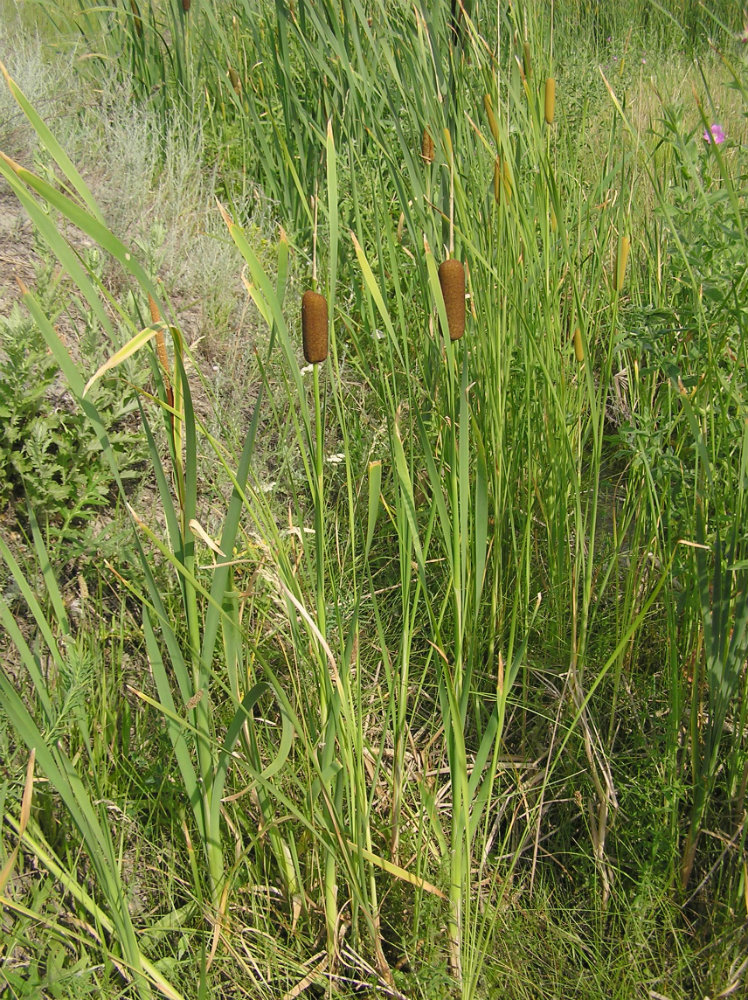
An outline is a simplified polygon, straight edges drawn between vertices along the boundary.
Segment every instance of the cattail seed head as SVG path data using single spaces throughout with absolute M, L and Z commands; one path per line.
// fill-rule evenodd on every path
M 191 5 L 191 0 L 182 0 L 182 8 L 184 12 L 189 12 Z
M 428 129 L 429 128 L 424 128 L 422 138 L 421 154 L 424 161 L 429 164 L 433 162 L 435 149 L 433 139 Z
M 581 364 L 584 360 L 584 347 L 580 328 L 576 326 L 573 336 L 574 349 L 577 362 Z
M 169 371 L 169 362 L 163 330 L 159 329 L 156 333 L 155 338 L 157 355 L 162 368 L 168 403 L 173 407 L 174 398 Z M 161 317 L 159 309 L 154 299 L 149 292 L 148 297 L 151 321 L 154 326 L 161 323 Z
M 545 88 L 545 120 L 548 125 L 553 124 L 555 108 L 555 80 L 552 76 L 546 79 Z
M 161 317 L 160 312 L 156 303 L 150 293 L 148 294 L 149 308 L 151 319 L 153 324 L 159 323 L 161 321 Z
M 491 99 L 489 94 L 485 94 L 484 99 L 484 107 L 489 124 L 489 126 L 495 142 L 499 145 L 499 130 L 498 123 L 493 110 Z
M 523 67 L 525 78 L 529 80 L 532 76 L 532 69 L 531 50 L 529 42 L 525 41 L 523 44 Z
M 303 349 L 305 360 L 310 364 L 317 364 L 323 362 L 328 356 L 328 309 L 327 302 L 324 296 L 311 290 L 306 290 L 302 298 L 302 325 Z
M 133 21 L 136 33 L 139 38 L 141 38 L 143 33 L 143 27 L 138 6 L 135 0 L 129 0 L 133 15 Z
M 615 279 L 614 290 L 619 292 L 622 290 L 625 278 L 626 268 L 630 247 L 630 237 L 624 235 L 619 238 L 617 255 Z
M 450 339 L 454 341 L 458 340 L 463 336 L 465 327 L 465 273 L 463 265 L 459 260 L 452 259 L 442 262 L 439 268 L 439 279 L 444 300 Z
M 232 87 L 237 95 L 241 95 L 242 87 L 241 80 L 235 69 L 229 65 L 228 69 L 228 73 Z

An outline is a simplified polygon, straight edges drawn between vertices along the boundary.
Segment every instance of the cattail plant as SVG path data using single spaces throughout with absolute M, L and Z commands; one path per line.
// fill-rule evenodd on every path
M 182 8 L 185 13 L 189 12 L 191 5 L 191 0 L 182 0 Z
M 306 290 L 302 298 L 302 325 L 303 349 L 305 360 L 310 364 L 318 364 L 326 360 L 328 353 L 328 307 L 325 297 L 319 293 L 311 290 Z
M 547 77 L 545 84 L 545 120 L 548 125 L 553 125 L 555 106 L 555 77 Z
M 618 292 L 622 290 L 624 283 L 627 263 L 630 247 L 630 236 L 624 235 L 619 238 L 616 263 L 614 290 Z
M 453 258 L 443 262 L 439 268 L 439 279 L 444 300 L 449 332 L 450 340 L 455 341 L 462 338 L 465 328 L 465 278 L 464 265 L 458 260 Z

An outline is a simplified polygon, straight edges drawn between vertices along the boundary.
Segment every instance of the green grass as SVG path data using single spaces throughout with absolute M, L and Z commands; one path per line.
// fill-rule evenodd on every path
M 46 381 L 23 411 L 9 390 L 2 398 L 17 424 L 36 406 L 50 428 L 54 385 L 96 449 L 111 508 L 97 541 L 54 495 L 35 512 L 32 465 L 16 462 L 3 513 L 3 769 L 0 775 L 0 973 L 12 997 L 42 991 L 178 997 L 384 994 L 413 997 L 718 996 L 741 991 L 745 974 L 748 591 L 745 522 L 748 469 L 745 296 L 747 54 L 732 5 L 532 3 L 466 8 L 455 27 L 448 5 L 351 1 L 260 5 L 137 1 L 136 5 L 47 4 L 59 51 L 24 41 L 44 81 L 64 59 L 78 114 L 48 116 L 44 88 L 24 97 L 24 59 L 11 68 L 3 101 L 13 110 L 1 181 L 30 215 L 42 264 L 6 329 L 26 329 L 13 370 L 36 365 Z M 327 297 L 330 357 L 310 371 L 301 361 L 300 300 L 307 287 Z M 437 268 L 448 255 L 467 265 L 466 333 L 452 343 Z M 130 439 L 118 440 L 110 402 L 137 416 Z M 544 122 L 544 79 L 556 78 L 555 120 Z M 701 138 L 718 121 L 728 138 L 720 145 Z M 420 156 L 424 128 L 434 139 L 433 163 Z M 33 2 L 22 15 L 47 30 Z

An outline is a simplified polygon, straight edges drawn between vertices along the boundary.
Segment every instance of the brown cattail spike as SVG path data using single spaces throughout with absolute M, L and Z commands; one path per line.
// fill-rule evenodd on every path
M 427 127 L 423 129 L 421 154 L 424 161 L 429 164 L 433 162 L 435 149 L 433 139 Z
M 546 79 L 545 88 L 545 120 L 548 125 L 553 125 L 555 109 L 555 80 L 552 76 Z
M 328 356 L 328 309 L 327 302 L 324 296 L 308 289 L 302 297 L 302 323 L 303 349 L 305 360 L 310 364 L 317 364 L 323 362 Z
M 191 0 L 182 0 L 182 8 L 185 13 L 189 12 L 191 5 Z
M 624 235 L 619 238 L 617 258 L 614 290 L 619 292 L 622 290 L 625 278 L 626 268 L 630 247 L 630 238 Z
M 169 373 L 169 363 L 163 330 L 158 329 L 155 336 L 157 355 L 162 368 L 168 406 L 174 407 L 174 394 Z M 161 323 L 161 317 L 159 309 L 151 294 L 148 294 L 149 308 L 153 327 Z
M 458 340 L 463 336 L 465 328 L 465 271 L 462 263 L 454 258 L 442 263 L 439 268 L 439 277 L 446 313 L 450 339 L 454 341 Z

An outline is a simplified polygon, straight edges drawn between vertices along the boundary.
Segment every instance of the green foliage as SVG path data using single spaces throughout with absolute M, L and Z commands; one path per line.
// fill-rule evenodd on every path
M 25 497 L 31 502 L 39 520 L 49 526 L 60 540 L 72 541 L 91 511 L 113 503 L 111 475 L 102 459 L 100 446 L 84 414 L 80 412 L 59 378 L 59 369 L 34 321 L 16 303 L 8 317 L 0 320 L 0 350 L 4 358 L 0 380 L 0 510 L 12 510 L 24 524 Z M 135 477 L 140 461 L 138 450 L 142 441 L 133 418 L 133 403 L 122 402 L 120 386 L 114 385 L 104 390 L 101 406 L 109 425 L 112 443 L 122 462 L 124 477 Z

